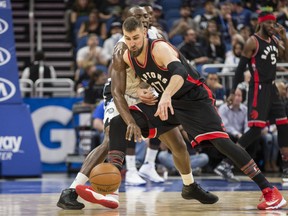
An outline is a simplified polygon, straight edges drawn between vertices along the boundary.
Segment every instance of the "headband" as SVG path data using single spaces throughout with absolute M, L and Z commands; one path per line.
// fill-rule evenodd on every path
M 260 17 L 258 17 L 258 23 L 261 23 L 265 21 L 270 20 L 276 21 L 276 17 L 272 14 L 267 14 L 267 15 Z

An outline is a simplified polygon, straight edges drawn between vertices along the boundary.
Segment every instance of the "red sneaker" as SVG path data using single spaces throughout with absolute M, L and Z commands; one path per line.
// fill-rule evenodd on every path
M 77 185 L 76 187 L 76 191 L 79 196 L 85 200 L 89 202 L 99 204 L 105 207 L 114 209 L 119 207 L 119 203 L 118 199 L 119 195 L 115 193 L 116 194 L 107 194 L 106 196 L 95 192 L 92 188 L 92 187 L 84 185 Z
M 262 190 L 263 195 L 262 195 L 260 199 L 261 201 L 264 196 L 265 199 L 266 200 L 259 204 L 258 204 L 257 208 L 260 210 L 278 209 L 280 209 L 285 206 L 287 202 L 276 187 L 271 188 L 266 188 Z

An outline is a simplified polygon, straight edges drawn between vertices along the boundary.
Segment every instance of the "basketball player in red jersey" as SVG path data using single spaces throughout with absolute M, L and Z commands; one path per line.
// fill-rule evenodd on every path
M 228 134 L 224 131 L 222 122 L 215 108 L 215 100 L 211 91 L 205 84 L 196 71 L 188 65 L 187 60 L 181 55 L 179 51 L 163 40 L 152 40 L 147 38 L 145 31 L 141 22 L 131 17 L 126 19 L 123 25 L 123 30 L 125 39 L 128 49 L 123 53 L 123 58 L 127 65 L 134 68 L 137 75 L 144 81 L 154 87 L 159 95 L 160 100 L 158 104 L 150 106 L 141 103 L 129 108 L 137 111 L 128 111 L 127 106 L 120 100 L 123 90 L 125 93 L 125 74 L 118 73 L 112 74 L 112 94 L 119 99 L 115 102 L 121 116 L 115 117 L 110 123 L 110 128 L 113 133 L 110 133 L 110 150 L 108 154 L 108 160 L 120 169 L 122 164 L 125 153 L 125 145 L 120 145 L 120 143 L 125 143 L 125 139 L 130 140 L 140 140 L 142 134 L 147 133 L 151 122 L 155 125 L 160 125 L 158 120 L 162 120 L 166 126 L 180 124 L 188 134 L 193 146 L 199 145 L 203 141 L 208 141 L 222 153 L 231 159 L 238 168 L 239 168 L 255 182 L 262 191 L 265 201 L 257 205 L 258 209 L 279 209 L 286 205 L 286 201 L 277 188 L 272 186 L 264 176 L 254 161 L 244 149 L 230 140 Z M 151 113 L 154 113 L 155 118 L 149 118 L 148 122 L 139 112 L 151 117 Z M 113 84 L 113 79 L 119 81 Z
M 278 143 L 280 148 L 280 152 L 282 156 L 283 176 L 283 182 L 288 181 L 288 122 L 285 110 L 285 105 L 279 97 L 278 89 L 275 85 L 276 71 L 276 65 L 279 58 L 288 61 L 288 42 L 286 36 L 286 31 L 284 27 L 276 23 L 276 18 L 272 13 L 266 12 L 259 13 L 258 21 L 259 27 L 255 34 L 250 37 L 245 45 L 239 64 L 236 70 L 233 88 L 234 90 L 243 79 L 243 74 L 246 69 L 247 63 L 252 76 L 249 87 L 248 106 L 248 126 L 251 128 L 239 139 L 238 143 L 245 148 L 260 138 L 262 129 L 266 126 L 267 122 L 277 125 L 278 135 Z M 230 172 L 229 167 L 230 161 L 225 158 L 216 169 L 224 174 Z M 278 35 L 279 39 L 275 36 Z

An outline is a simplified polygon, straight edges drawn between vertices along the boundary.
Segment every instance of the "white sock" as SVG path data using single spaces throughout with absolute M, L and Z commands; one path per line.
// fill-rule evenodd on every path
M 159 150 L 150 149 L 152 148 L 148 147 L 146 153 L 144 164 L 147 163 L 151 164 L 151 165 L 155 166 L 155 162 L 158 151 Z
M 137 170 L 136 167 L 136 156 L 134 155 L 126 155 L 125 157 L 126 163 L 126 167 L 127 171 L 133 171 Z
M 70 187 L 71 188 L 76 188 L 77 185 L 84 185 L 89 179 L 87 176 L 82 173 L 78 172 L 77 176 L 76 177 Z
M 187 186 L 193 183 L 194 183 L 194 179 L 192 174 L 192 170 L 189 174 L 181 174 L 180 172 L 182 180 L 184 185 L 188 185 Z

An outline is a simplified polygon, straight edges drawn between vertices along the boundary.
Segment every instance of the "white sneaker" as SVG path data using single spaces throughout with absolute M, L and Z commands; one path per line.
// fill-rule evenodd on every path
M 164 178 L 160 177 L 158 173 L 156 171 L 155 166 L 149 163 L 146 163 L 142 165 L 139 171 L 139 175 L 144 178 L 146 178 L 153 182 L 158 183 L 163 183 L 165 181 Z
M 142 185 L 146 184 L 146 181 L 140 177 L 137 171 L 137 170 L 130 170 L 126 172 L 125 180 L 125 184 L 128 185 L 133 185 L 135 186 Z

